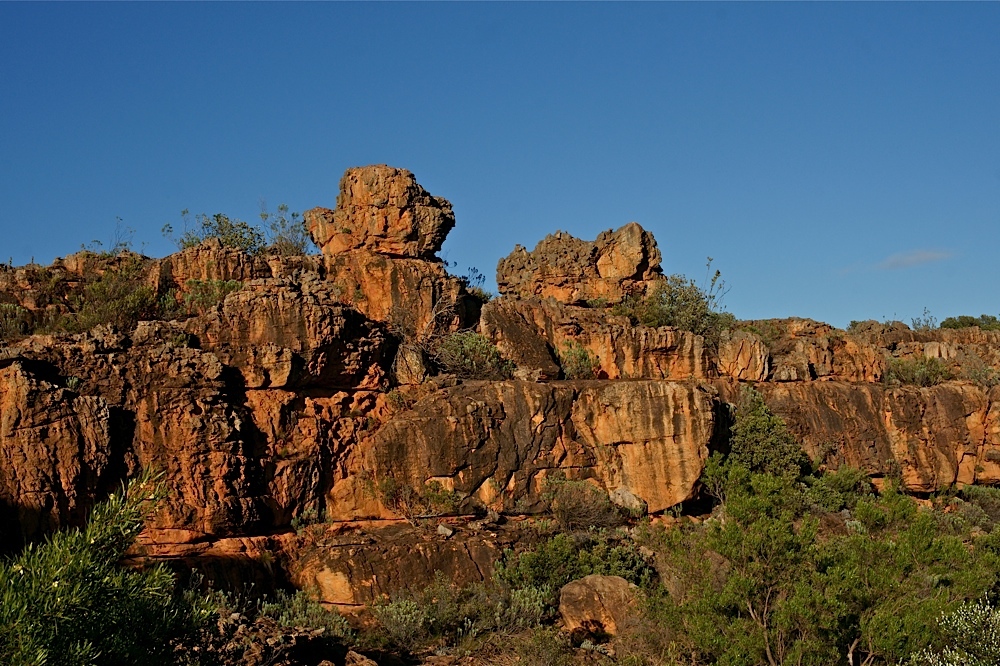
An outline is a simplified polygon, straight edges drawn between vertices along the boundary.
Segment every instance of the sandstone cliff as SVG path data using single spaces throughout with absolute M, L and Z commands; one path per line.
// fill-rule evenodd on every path
M 966 330 L 913 331 L 904 326 L 867 323 L 846 331 L 803 319 L 740 322 L 714 340 L 678 328 L 639 326 L 611 306 L 648 293 L 663 280 L 661 256 L 652 235 L 634 222 L 586 242 L 561 233 L 545 238 L 533 252 L 518 248 L 497 267 L 501 295 L 483 306 L 435 255 L 455 221 L 449 202 L 426 192 L 407 171 L 376 165 L 346 172 L 334 210 L 314 209 L 305 216 L 322 256 L 249 255 L 212 241 L 158 260 L 82 253 L 42 267 L 0 267 L 0 305 L 9 316 L 0 348 L 0 525 L 9 545 L 82 520 L 91 505 L 141 467 L 160 470 L 171 494 L 146 535 L 149 557 L 172 558 L 229 577 L 220 561 L 259 565 L 277 552 L 277 566 L 300 585 L 316 585 L 330 604 L 353 607 L 450 567 L 462 580 L 486 577 L 505 540 L 465 526 L 454 539 L 400 522 L 443 513 L 460 522 L 491 511 L 513 517 L 543 510 L 546 479 L 556 476 L 585 481 L 660 513 L 698 495 L 698 478 L 711 451 L 726 449 L 731 407 L 742 383 L 753 382 L 819 465 L 857 467 L 877 479 L 898 475 L 909 490 L 925 494 L 953 484 L 1000 483 L 1000 390 L 981 380 L 1000 367 L 1000 333 Z M 139 282 L 169 304 L 166 320 L 68 333 L 51 322 L 76 316 L 88 284 L 125 264 L 139 267 Z M 475 328 L 518 366 L 513 380 L 495 382 L 436 377 L 420 351 L 426 335 Z M 898 386 L 882 381 L 893 362 L 934 358 L 956 378 L 930 387 Z M 570 353 L 593 361 L 591 378 L 564 380 Z M 307 543 L 295 529 L 312 522 L 320 534 Z

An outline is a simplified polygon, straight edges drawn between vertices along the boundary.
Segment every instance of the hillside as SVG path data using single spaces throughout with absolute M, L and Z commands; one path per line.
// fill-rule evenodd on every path
M 371 165 L 346 172 L 334 208 L 313 208 L 303 216 L 320 255 L 297 254 L 259 248 L 245 251 L 217 236 L 158 260 L 135 254 L 82 252 L 44 266 L 0 267 L 0 541 L 9 554 L 61 527 L 83 524 L 92 507 L 141 470 L 161 472 L 166 493 L 132 553 L 132 562 L 165 561 L 178 571 L 196 569 L 219 589 L 308 589 L 327 607 L 358 614 L 387 597 L 419 593 L 444 580 L 461 586 L 489 583 L 505 549 L 521 552 L 551 536 L 530 526 L 551 518 L 573 529 L 600 525 L 572 518 L 587 507 L 559 508 L 559 488 L 586 495 L 593 487 L 633 529 L 701 523 L 714 507 L 705 483 L 711 455 L 733 452 L 737 406 L 753 392 L 785 425 L 817 476 L 855 469 L 874 494 L 900 492 L 928 506 L 969 486 L 1000 484 L 1000 332 L 969 328 L 913 330 L 902 323 L 860 322 L 845 331 L 807 319 L 738 321 L 718 308 L 716 282 L 700 287 L 664 270 L 655 238 L 634 221 L 588 242 L 558 231 L 530 250 L 519 246 L 497 264 L 498 297 L 483 293 L 474 275 L 452 276 L 437 253 L 456 221 L 449 201 L 426 192 L 408 171 Z

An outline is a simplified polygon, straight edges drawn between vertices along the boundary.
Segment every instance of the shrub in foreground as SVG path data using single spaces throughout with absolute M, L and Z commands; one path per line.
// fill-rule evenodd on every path
M 143 569 L 124 568 L 118 564 L 141 530 L 152 508 L 161 495 L 149 476 L 145 476 L 95 508 L 86 527 L 58 532 L 42 544 L 28 546 L 12 561 L 0 564 L 0 664 L 20 666 L 171 663 L 169 641 L 205 619 L 200 610 L 175 596 L 175 577 L 162 565 Z

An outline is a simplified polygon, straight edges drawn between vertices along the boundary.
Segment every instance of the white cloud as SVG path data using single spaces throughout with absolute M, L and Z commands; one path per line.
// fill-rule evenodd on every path
M 877 264 L 876 268 L 883 270 L 895 270 L 913 267 L 920 265 L 937 262 L 949 259 L 953 256 L 953 252 L 949 251 L 935 250 L 914 250 L 906 252 L 893 254 Z

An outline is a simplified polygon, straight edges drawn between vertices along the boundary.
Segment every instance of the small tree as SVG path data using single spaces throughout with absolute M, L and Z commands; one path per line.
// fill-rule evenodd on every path
M 182 250 L 200 245 L 206 240 L 213 238 L 218 239 L 223 246 L 238 249 L 251 254 L 261 253 L 265 246 L 264 234 L 259 228 L 237 219 L 232 219 L 220 212 L 214 215 L 198 214 L 195 218 L 195 223 L 191 224 L 189 211 L 185 210 L 181 213 L 184 224 L 184 231 L 179 238 L 174 237 L 174 230 L 171 224 L 164 225 L 161 232 Z
M 268 249 L 277 254 L 285 256 L 298 256 L 307 254 L 315 246 L 300 214 L 296 212 L 289 213 L 289 207 L 285 204 L 280 204 L 274 213 L 267 210 L 266 204 L 262 202 L 260 217 L 266 229 L 269 242 Z
M 771 412 L 760 393 L 751 387 L 746 386 L 742 389 L 731 432 L 729 460 L 755 472 L 762 472 L 781 476 L 790 475 L 796 476 L 808 470 L 809 460 L 794 437 L 788 430 L 784 420 Z

